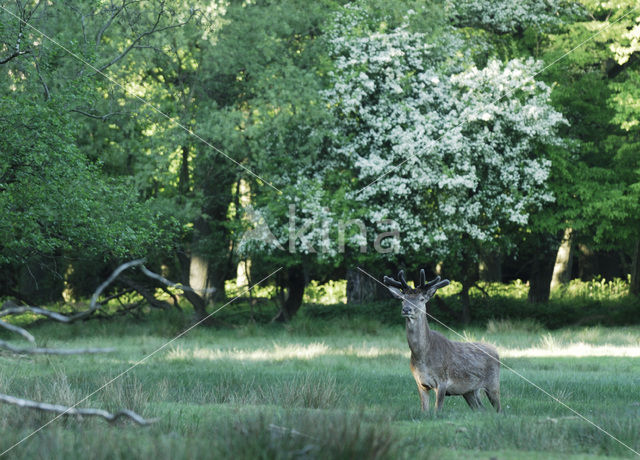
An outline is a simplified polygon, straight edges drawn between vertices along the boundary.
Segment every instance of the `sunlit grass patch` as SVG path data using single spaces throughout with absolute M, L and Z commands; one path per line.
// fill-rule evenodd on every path
M 640 357 L 640 346 L 600 345 L 594 345 L 581 342 L 566 344 L 560 344 L 545 342 L 545 346 L 519 349 L 499 349 L 501 357 L 607 357 Z
M 174 360 L 179 359 L 184 360 L 189 359 L 222 360 L 255 361 L 278 361 L 294 359 L 300 359 L 309 360 L 328 353 L 329 348 L 325 343 L 294 344 L 280 345 L 275 343 L 266 348 L 250 350 L 234 348 L 230 349 L 204 348 L 199 347 L 192 349 L 186 349 L 179 345 L 170 351 L 167 355 L 167 360 Z

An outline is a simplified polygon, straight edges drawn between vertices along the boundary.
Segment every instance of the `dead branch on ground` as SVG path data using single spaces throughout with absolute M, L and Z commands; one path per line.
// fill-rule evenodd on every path
M 3 348 L 15 354 L 29 354 L 33 355 L 37 354 L 56 355 L 65 355 L 88 354 L 107 353 L 115 351 L 115 348 L 91 348 L 69 349 L 44 348 L 34 347 L 25 348 L 17 347 L 3 340 L 0 340 L 0 348 Z
M 0 401 L 6 403 L 25 408 L 35 409 L 40 411 L 51 412 L 67 416 L 94 416 L 101 417 L 112 423 L 123 417 L 127 417 L 134 422 L 142 426 L 146 426 L 154 423 L 158 419 L 145 419 L 133 411 L 125 409 L 113 414 L 105 410 L 90 408 L 79 408 L 47 403 L 42 403 L 30 400 L 19 398 L 4 394 L 0 394 Z

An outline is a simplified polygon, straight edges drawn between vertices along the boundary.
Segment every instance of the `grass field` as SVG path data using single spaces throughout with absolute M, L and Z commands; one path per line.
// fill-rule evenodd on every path
M 415 384 L 408 368 L 409 355 L 401 318 L 394 327 L 372 321 L 311 321 L 303 317 L 286 326 L 245 326 L 225 329 L 198 327 L 80 405 L 115 410 L 126 407 L 160 420 L 150 427 L 139 427 L 128 422 L 111 425 L 101 419 L 59 419 L 13 449 L 6 458 L 105 458 L 140 458 L 167 459 L 196 458 L 514 458 L 519 459 L 633 457 L 634 453 L 582 420 L 506 369 L 502 371 L 501 384 L 503 413 L 498 415 L 491 410 L 475 413 L 470 411 L 461 397 L 447 397 L 442 414 L 421 414 Z M 464 331 L 465 338 L 490 342 L 499 348 L 503 361 L 636 450 L 640 450 L 640 327 L 563 329 L 549 332 L 533 324 L 503 321 Z M 0 356 L 0 392 L 42 401 L 73 404 L 189 326 L 185 318 L 176 315 L 166 319 L 139 321 L 121 318 L 108 322 L 93 321 L 69 326 L 42 324 L 29 327 L 44 347 L 114 346 L 117 352 L 103 355 L 17 357 L 3 352 Z M 5 450 L 52 418 L 48 415 L 10 406 L 0 406 L 1 450 Z

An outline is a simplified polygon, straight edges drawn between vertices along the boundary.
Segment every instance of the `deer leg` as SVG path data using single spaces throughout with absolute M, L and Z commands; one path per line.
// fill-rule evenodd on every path
M 438 411 L 442 409 L 444 401 L 444 399 L 446 395 L 446 387 L 445 385 L 441 385 L 436 388 L 436 411 Z
M 425 388 L 419 383 L 418 384 L 418 390 L 421 402 L 421 410 L 424 411 L 429 411 L 429 400 L 430 402 L 429 390 Z
M 478 409 L 477 400 L 475 396 L 475 392 L 467 392 L 462 395 L 469 406 L 472 410 L 474 410 Z
M 474 398 L 475 398 L 478 409 L 484 409 L 484 406 L 480 397 L 480 390 L 476 390 L 473 394 L 474 394 Z
M 501 411 L 500 396 L 499 389 L 492 389 L 490 390 L 485 390 L 485 392 L 490 402 L 499 414 Z

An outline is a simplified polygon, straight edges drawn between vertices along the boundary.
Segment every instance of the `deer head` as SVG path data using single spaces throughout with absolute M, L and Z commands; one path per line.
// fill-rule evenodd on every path
M 435 294 L 439 288 L 449 285 L 450 283 L 448 279 L 441 280 L 440 276 L 429 282 L 426 281 L 426 275 L 424 269 L 420 269 L 420 285 L 412 289 L 408 284 L 404 276 L 404 271 L 401 270 L 398 274 L 399 281 L 385 275 L 383 281 L 393 296 L 402 300 L 402 316 L 412 321 L 420 314 L 426 314 L 426 304 Z

